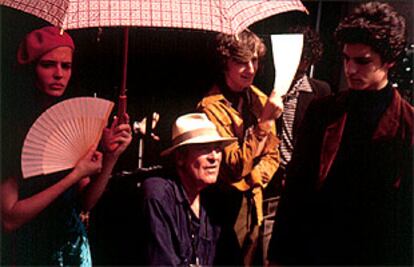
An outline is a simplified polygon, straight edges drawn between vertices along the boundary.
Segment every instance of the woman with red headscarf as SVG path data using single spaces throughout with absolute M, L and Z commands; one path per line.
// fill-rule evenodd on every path
M 116 118 L 110 128 L 105 129 L 103 135 L 103 142 L 104 153 L 97 151 L 95 146 L 90 148 L 88 152 L 81 158 L 73 169 L 68 170 L 29 179 L 22 179 L 20 168 L 20 154 L 24 137 L 36 118 L 46 109 L 60 100 L 65 92 L 72 73 L 72 60 L 75 46 L 71 37 L 66 33 L 61 33 L 58 28 L 48 26 L 33 31 L 27 35 L 19 47 L 17 55 L 17 60 L 20 65 L 29 67 L 34 74 L 34 95 L 30 94 L 25 96 L 18 107 L 19 111 L 15 113 L 14 124 L 8 124 L 7 132 L 3 129 L 2 146 L 2 171 L 0 192 L 1 200 L 1 213 L 2 229 L 12 240 L 12 247 L 2 248 L 3 256 L 6 248 L 12 264 L 21 265 L 52 265 L 64 266 L 68 265 L 85 266 L 92 266 L 89 246 L 85 228 L 80 219 L 79 214 L 83 211 L 89 211 L 96 203 L 104 191 L 113 168 L 122 152 L 126 149 L 131 141 L 131 127 L 127 124 L 119 124 Z M 18 127 L 12 128 L 17 123 Z

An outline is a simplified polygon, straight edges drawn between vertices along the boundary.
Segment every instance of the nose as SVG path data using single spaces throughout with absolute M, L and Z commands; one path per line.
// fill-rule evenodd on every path
M 246 68 L 247 72 L 252 73 L 256 72 L 255 71 L 255 67 L 254 64 L 252 60 L 250 60 L 247 64 Z
M 209 157 L 208 157 L 210 161 L 216 161 L 221 159 L 221 157 L 222 153 L 220 149 L 212 149 L 210 153 L 209 152 Z
M 345 62 L 345 71 L 349 74 L 355 74 L 357 71 L 357 66 L 353 60 L 348 60 L 350 61 Z
M 63 77 L 63 71 L 62 66 L 59 65 L 59 64 L 55 67 L 54 76 L 57 79 L 59 79 Z

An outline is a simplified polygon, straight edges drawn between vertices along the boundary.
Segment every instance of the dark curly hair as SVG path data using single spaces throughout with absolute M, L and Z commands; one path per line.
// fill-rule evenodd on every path
M 266 47 L 261 39 L 254 33 L 249 30 L 245 30 L 240 33 L 236 35 L 232 35 L 221 33 L 217 34 L 216 39 L 216 55 L 219 62 L 221 68 L 225 69 L 226 64 L 229 59 L 232 59 L 238 62 L 246 62 L 250 60 L 254 55 L 256 51 L 259 59 L 263 58 L 266 52 Z
M 386 3 L 376 2 L 368 2 L 361 5 L 354 9 L 354 11 L 339 24 L 335 32 L 335 37 L 340 47 L 347 43 L 362 43 L 370 46 L 376 52 L 380 55 L 383 62 L 392 62 L 396 61 L 398 57 L 404 49 L 406 41 L 406 23 L 404 18 L 395 11 L 393 7 Z
M 294 27 L 289 28 L 289 32 L 294 33 L 302 33 L 304 37 L 304 42 L 301 60 L 305 60 L 310 64 L 308 65 L 312 65 L 316 63 L 321 59 L 323 52 L 323 45 L 320 39 L 320 35 L 309 26 L 296 26 Z

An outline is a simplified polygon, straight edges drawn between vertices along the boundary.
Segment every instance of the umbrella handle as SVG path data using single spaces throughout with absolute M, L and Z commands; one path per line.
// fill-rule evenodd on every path
M 118 111 L 117 116 L 119 119 L 119 124 L 128 123 L 127 118 L 125 115 L 127 112 L 126 113 L 127 107 L 127 96 L 125 95 L 120 95 L 118 99 Z
M 121 85 L 119 98 L 118 105 L 118 114 L 119 122 L 120 124 L 124 123 L 128 123 L 125 114 L 126 114 L 127 106 L 126 86 L 127 74 L 128 51 L 129 34 L 128 27 L 124 27 L 124 39 L 123 60 L 123 68 Z

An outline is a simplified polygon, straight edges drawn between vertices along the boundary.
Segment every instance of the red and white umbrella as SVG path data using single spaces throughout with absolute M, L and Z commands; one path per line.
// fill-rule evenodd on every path
M 0 5 L 12 8 L 31 14 L 65 30 L 100 27 L 125 27 L 124 35 L 123 67 L 118 108 L 118 115 L 121 119 L 126 111 L 126 85 L 128 42 L 128 27 L 175 28 L 219 32 L 230 34 L 237 34 L 254 23 L 277 14 L 292 11 L 308 12 L 300 0 L 0 0 Z
M 221 32 L 232 34 L 237 33 L 258 21 L 277 14 L 290 11 L 306 11 L 300 0 L 36 0 L 0 0 L 0 4 L 32 14 L 66 30 L 71 29 L 98 27 L 130 26 L 151 27 L 185 28 Z
M 31 14 L 65 30 L 74 29 L 100 27 L 119 27 L 124 26 L 177 28 L 203 30 L 235 34 L 243 30 L 253 23 L 277 14 L 290 11 L 307 11 L 300 0 L 35 0 L 0 0 L 0 4 L 9 7 Z M 128 31 L 125 27 L 123 76 L 121 81 L 120 98 L 118 114 L 123 114 L 126 110 L 126 84 L 128 41 Z
M 290 11 L 307 11 L 300 0 L 35 0 L 0 0 L 0 4 L 31 14 L 65 30 L 74 29 L 100 27 L 115 27 L 126 26 L 179 28 L 211 31 L 235 34 L 241 31 L 256 22 L 277 14 Z M 118 111 L 119 116 L 126 112 L 126 84 L 128 41 L 128 31 L 125 27 L 123 76 L 121 81 L 120 96 Z

